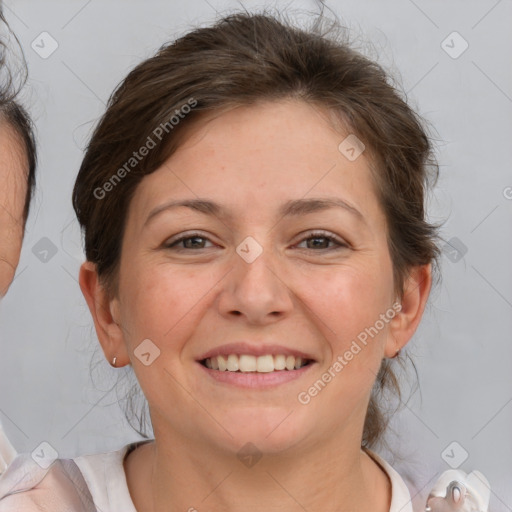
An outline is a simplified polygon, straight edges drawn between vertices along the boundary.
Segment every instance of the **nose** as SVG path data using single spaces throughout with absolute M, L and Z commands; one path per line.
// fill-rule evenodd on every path
M 232 317 L 236 316 L 243 317 L 248 324 L 261 324 L 270 323 L 286 316 L 292 310 L 293 304 L 291 291 L 287 285 L 285 275 L 278 263 L 278 256 L 264 248 L 260 255 L 254 261 L 246 260 L 236 252 L 234 253 L 232 269 L 223 281 L 223 287 L 219 299 L 219 308 L 222 315 Z

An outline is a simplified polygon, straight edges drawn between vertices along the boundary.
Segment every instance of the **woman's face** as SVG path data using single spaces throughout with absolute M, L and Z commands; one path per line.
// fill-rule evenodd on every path
M 342 144 L 343 154 L 338 148 L 348 134 L 336 131 L 319 110 L 299 101 L 282 101 L 235 109 L 194 126 L 184 144 L 162 167 L 142 180 L 131 201 L 122 247 L 118 297 L 109 303 L 113 318 L 107 341 L 102 342 L 105 353 L 131 364 L 149 403 L 156 439 L 172 431 L 200 444 L 238 450 L 248 442 L 267 452 L 310 446 L 335 435 L 360 437 L 371 389 L 383 357 L 395 354 L 400 337 L 398 308 L 393 291 L 392 265 L 386 239 L 386 220 L 375 195 L 365 153 L 359 155 Z M 217 355 L 246 355 L 229 359 L 227 364 L 259 364 L 260 372 L 232 372 L 206 368 L 203 359 Z M 314 361 L 300 370 L 272 370 L 268 363 L 282 364 L 283 356 L 301 354 Z M 196 207 L 169 206 L 170 202 L 204 201 Z
M 2 122 L 0 126 L 0 299 L 5 295 L 14 277 L 19 260 L 23 236 L 23 211 L 26 193 L 26 160 L 21 149 L 20 144 L 10 126 Z

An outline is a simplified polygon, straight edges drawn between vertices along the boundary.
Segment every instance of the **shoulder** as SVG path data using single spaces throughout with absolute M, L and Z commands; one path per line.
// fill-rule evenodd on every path
M 97 454 L 80 456 L 75 458 L 74 461 L 80 470 L 99 510 L 106 511 L 111 511 L 123 510 L 123 512 L 137 512 L 131 498 L 125 473 L 124 462 L 126 456 L 133 450 L 140 445 L 153 440 L 133 442 L 123 446 L 117 450 Z
M 390 512 L 413 512 L 412 503 L 410 492 L 406 484 L 398 472 L 385 460 L 381 456 L 366 447 L 364 451 L 380 465 L 389 478 L 391 483 L 392 495 L 391 499 Z
M 14 458 L 0 478 L 0 512 L 30 512 L 34 511 L 71 512 L 96 512 L 94 502 L 79 469 L 71 459 L 59 459 L 51 461 L 49 465 L 41 465 L 35 462 L 30 453 L 21 453 Z
M 37 464 L 30 453 L 18 454 L 0 477 L 0 512 L 30 512 L 34 511 L 63 512 L 95 512 L 100 509 L 104 512 L 122 510 L 126 512 L 136 512 L 130 497 L 124 473 L 123 462 L 125 456 L 137 443 L 131 443 L 116 450 L 104 453 L 83 455 L 72 459 L 56 459 L 45 467 Z

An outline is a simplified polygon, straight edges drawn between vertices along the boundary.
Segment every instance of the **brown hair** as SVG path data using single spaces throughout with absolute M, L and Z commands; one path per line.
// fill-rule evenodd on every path
M 121 243 L 130 200 L 139 182 L 162 165 L 179 144 L 178 135 L 181 129 L 200 117 L 201 111 L 217 111 L 267 100 L 296 98 L 333 112 L 368 148 L 377 193 L 387 220 L 389 249 L 392 260 L 397 295 L 401 295 L 405 277 L 412 266 L 437 262 L 436 227 L 427 222 L 424 209 L 425 197 L 430 177 L 437 178 L 438 169 L 422 121 L 388 81 L 388 76 L 380 66 L 354 49 L 344 40 L 346 36 L 337 21 L 324 31 L 325 20 L 321 14 L 311 29 L 303 30 L 281 20 L 279 15 L 236 13 L 223 18 L 210 27 L 195 29 L 174 42 L 162 46 L 156 54 L 133 69 L 110 97 L 107 110 L 94 131 L 78 174 L 73 193 L 73 205 L 85 236 L 86 259 L 96 264 L 99 277 L 109 292 L 116 294 Z M 377 445 L 389 422 L 380 402 L 387 389 L 400 398 L 400 388 L 388 360 L 384 359 L 370 401 L 363 434 L 363 446 L 370 447 Z M 134 150 L 146 146 L 158 127 L 168 127 L 154 148 L 135 165 L 127 166 Z M 181 118 L 176 125 L 168 120 L 177 115 Z M 193 106 L 182 116 L 186 104 Z
M 27 160 L 27 167 L 26 180 L 27 184 L 22 221 L 24 225 L 28 217 L 31 200 L 35 187 L 37 157 L 33 123 L 25 109 L 16 101 L 18 95 L 27 78 L 27 70 L 22 48 L 16 36 L 13 34 L 15 41 L 21 52 L 23 61 L 21 70 L 11 69 L 7 57 L 11 50 L 4 40 L 0 40 L 0 70 L 2 77 L 0 84 L 0 129 L 9 126 L 13 131 L 19 144 L 20 148 Z M 4 24 L 10 32 L 9 25 L 0 11 L 0 24 Z

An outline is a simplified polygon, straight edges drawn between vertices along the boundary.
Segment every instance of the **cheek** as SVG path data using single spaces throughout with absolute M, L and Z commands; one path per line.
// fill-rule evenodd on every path
M 315 288 L 315 293 L 310 295 L 310 300 L 315 300 L 314 304 L 307 303 L 320 319 L 315 321 L 316 326 L 321 329 L 328 342 L 328 356 L 322 365 L 320 379 L 324 382 L 328 382 L 320 393 L 323 398 L 317 403 L 337 404 L 337 418 L 351 414 L 359 406 L 366 403 L 382 360 L 388 325 L 387 321 L 381 321 L 381 315 L 385 315 L 391 309 L 390 293 L 392 282 L 387 274 L 377 271 L 378 267 L 373 267 L 373 270 L 351 267 L 331 273 L 329 277 L 320 281 L 321 287 Z M 311 382 L 312 388 L 318 387 L 322 389 L 324 385 Z M 317 393 L 316 389 L 312 389 L 312 393 Z
M 339 268 L 330 272 L 321 279 L 315 279 L 314 292 L 310 292 L 310 300 L 314 299 L 315 311 L 335 333 L 335 336 L 339 343 L 345 344 L 348 338 L 356 336 L 361 331 L 375 323 L 381 313 L 385 313 L 392 305 L 391 297 L 392 281 L 389 276 L 390 269 L 386 271 L 376 264 L 367 266 Z
M 205 294 L 214 284 L 214 280 L 209 284 L 207 273 L 192 272 L 184 269 L 174 269 L 169 265 L 157 265 L 151 266 L 147 264 L 138 268 L 133 267 L 125 276 L 134 276 L 125 278 L 122 293 L 126 300 L 123 304 L 123 318 L 129 334 L 131 345 L 137 344 L 140 340 L 148 338 L 152 340 L 161 348 L 165 346 L 171 338 L 174 341 L 181 339 L 179 334 L 194 320 L 194 306 L 198 305 L 202 299 L 206 299 Z

